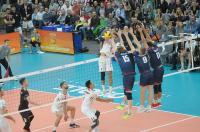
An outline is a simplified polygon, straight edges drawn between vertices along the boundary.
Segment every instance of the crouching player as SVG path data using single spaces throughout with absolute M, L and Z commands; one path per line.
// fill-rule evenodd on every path
M 81 109 L 82 113 L 88 117 L 90 120 L 91 118 L 92 124 L 89 130 L 87 131 L 89 132 L 93 132 L 91 131 L 97 132 L 98 130 L 97 128 L 99 124 L 99 120 L 100 112 L 91 107 L 92 104 L 94 100 L 101 102 L 105 102 L 110 103 L 108 102 L 113 102 L 113 99 L 103 99 L 99 97 L 98 96 L 97 94 L 93 92 L 94 86 L 94 85 L 89 79 L 85 84 L 87 88 L 87 92 L 86 90 L 85 95 L 83 102 L 82 103 Z
M 75 114 L 75 107 L 67 105 L 66 99 L 68 98 L 68 92 L 67 94 L 68 87 L 67 83 L 64 81 L 60 83 L 61 92 L 55 97 L 52 107 L 52 112 L 55 113 L 56 117 L 56 120 L 54 124 L 53 131 L 54 132 L 56 132 L 56 130 L 64 114 L 64 120 L 67 121 L 68 117 L 68 112 L 71 112 L 71 119 L 69 127 L 72 128 L 79 128 L 80 126 L 76 124 L 75 124 L 74 120 Z

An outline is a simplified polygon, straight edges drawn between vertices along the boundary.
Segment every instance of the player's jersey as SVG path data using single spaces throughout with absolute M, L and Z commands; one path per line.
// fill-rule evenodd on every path
M 26 90 L 22 88 L 21 87 L 20 97 L 20 101 L 19 110 L 22 110 L 30 108 L 28 107 L 29 103 L 27 99 L 29 96 L 29 94 L 28 90 Z
M 160 52 L 159 54 L 158 48 L 155 44 L 154 46 L 148 49 L 148 54 L 150 58 L 150 64 L 153 69 L 157 68 L 162 65 L 160 57 Z
M 97 95 L 97 94 L 92 91 L 87 90 L 85 93 L 85 94 L 82 104 L 81 109 L 84 113 L 84 110 L 86 113 L 87 110 L 91 110 L 92 109 L 92 105 L 93 101 L 95 101 L 98 96 Z
M 52 111 L 62 111 L 64 109 L 64 105 L 62 101 L 66 100 L 68 98 L 68 94 L 64 95 L 61 91 L 59 94 L 58 93 L 54 100 L 52 107 Z
M 147 54 L 141 55 L 140 56 L 138 51 L 136 51 L 132 54 L 134 54 L 134 59 L 136 64 L 137 64 L 139 72 L 141 73 L 139 74 L 142 74 L 146 72 L 149 72 L 150 71 L 150 67 L 148 55 Z
M 117 52 L 115 52 L 115 55 L 117 59 L 123 75 L 126 75 L 135 74 L 135 66 L 134 62 L 131 61 L 130 54 L 126 51 L 125 51 L 121 53 Z
M 4 99 L 0 99 L 0 116 L 2 119 L 3 115 L 2 117 L 3 111 L 2 110 L 6 107 L 6 103 Z
M 111 43 L 106 43 L 106 41 L 103 45 L 101 51 L 100 49 L 100 53 L 104 53 L 106 56 L 107 57 L 112 57 L 113 49 Z

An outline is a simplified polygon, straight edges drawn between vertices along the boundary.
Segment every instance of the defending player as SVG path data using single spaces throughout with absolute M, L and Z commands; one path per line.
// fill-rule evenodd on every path
M 139 42 L 133 32 L 132 30 L 131 33 L 134 38 L 134 42 L 137 46 L 138 48 L 137 50 L 129 43 L 130 48 L 134 55 L 134 59 L 138 67 L 138 69 L 140 73 L 140 108 L 139 106 L 138 112 L 149 112 L 151 111 L 152 97 L 153 78 L 153 74 L 150 68 L 149 59 L 145 48 L 141 46 Z M 145 96 L 146 88 L 148 91 L 148 105 L 146 109 L 145 109 L 144 105 L 145 101 Z M 141 29 L 138 25 L 136 30 L 140 33 L 141 38 L 144 39 L 144 37 L 143 33 L 142 28 Z M 130 40 L 128 37 L 127 40 Z
M 161 101 L 160 101 L 162 94 L 162 86 L 161 88 L 164 73 L 164 69 L 162 63 L 161 64 L 160 54 L 158 50 L 158 48 L 153 42 L 151 38 L 143 26 L 143 31 L 146 37 L 146 41 L 143 42 L 147 49 L 148 54 L 150 58 L 150 64 L 153 69 L 154 79 L 154 101 L 152 105 L 153 108 L 159 107 L 161 105 Z
M 98 96 L 97 94 L 93 92 L 95 86 L 94 85 L 89 79 L 85 84 L 87 88 L 87 91 L 85 92 L 85 96 L 81 106 L 81 110 L 83 114 L 87 116 L 92 122 L 92 124 L 88 131 L 89 132 L 95 131 L 96 132 L 97 130 L 97 128 L 99 124 L 99 120 L 100 112 L 91 107 L 92 103 L 96 100 L 96 101 L 105 102 L 113 102 L 113 99 L 103 99 L 99 97 Z
M 102 47 L 100 51 L 99 64 L 99 72 L 101 73 L 101 77 L 102 89 L 104 94 L 106 93 L 105 86 L 105 72 L 108 72 L 109 84 L 109 93 L 112 94 L 112 70 L 113 72 L 112 60 L 113 54 L 115 50 L 114 45 L 114 39 L 113 41 L 112 36 L 110 32 L 111 31 L 106 31 L 104 34 L 103 38 L 105 39 L 103 43 Z
M 21 78 L 19 82 L 21 85 L 20 100 L 20 104 L 18 110 L 20 111 L 24 110 L 29 109 L 29 103 L 33 105 L 39 105 L 30 99 L 28 88 L 29 86 L 28 80 L 26 78 L 22 78 L 22 80 Z M 20 116 L 21 115 L 23 120 L 25 124 L 24 129 L 23 127 L 24 131 L 25 132 L 31 132 L 30 127 L 32 121 L 34 117 L 34 116 L 31 110 L 28 110 L 24 112 L 20 112 Z
M 4 93 L 3 92 L 1 87 L 0 89 L 0 132 L 11 132 L 11 129 L 5 118 L 6 118 L 14 122 L 15 124 L 15 121 L 13 117 L 11 116 L 2 116 L 8 112 L 8 111 L 6 107 L 6 103 L 4 99 L 3 98 Z
M 69 127 L 72 128 L 79 128 L 80 126 L 76 124 L 75 124 L 74 120 L 75 114 L 75 109 L 76 111 L 75 107 L 67 105 L 67 102 L 62 102 L 65 101 L 68 97 L 68 91 L 67 93 L 68 88 L 68 84 L 64 81 L 60 83 L 61 92 L 55 97 L 52 107 L 52 111 L 56 116 L 56 118 L 53 129 L 53 132 L 56 132 L 56 130 L 64 114 L 64 120 L 67 121 L 68 117 L 68 112 L 71 112 L 71 116 L 70 114 L 71 119 Z
M 116 107 L 119 109 L 124 109 L 124 106 L 127 100 L 128 100 L 128 111 L 126 112 L 125 113 L 123 117 L 125 119 L 129 118 L 132 114 L 132 89 L 134 85 L 135 77 L 135 66 L 131 61 L 130 55 L 123 45 L 124 44 L 119 44 L 123 42 L 121 40 L 121 42 L 117 44 L 117 51 L 115 53 L 115 57 L 121 69 L 123 77 L 123 81 L 124 93 L 125 96 L 123 101 L 120 106 Z M 121 31 L 118 31 L 118 35 L 120 38 L 121 34 Z M 128 33 L 124 35 L 128 38 Z M 130 43 L 130 39 L 128 42 Z

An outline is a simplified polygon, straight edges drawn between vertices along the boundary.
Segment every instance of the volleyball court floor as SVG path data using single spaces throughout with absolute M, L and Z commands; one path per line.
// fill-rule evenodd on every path
M 139 87 L 137 83 L 139 76 L 137 73 L 136 77 L 136 83 L 133 89 L 133 100 L 134 108 L 133 106 L 134 113 L 132 117 L 128 119 L 123 119 L 122 116 L 126 109 L 123 112 L 114 108 L 120 103 L 123 96 L 122 84 L 119 67 L 116 62 L 112 62 L 114 66 L 113 81 L 114 92 L 111 98 L 114 98 L 114 103 L 103 103 L 95 102 L 93 107 L 101 111 L 100 124 L 99 131 L 102 132 L 167 132 L 171 131 L 174 132 L 200 132 L 200 72 L 190 72 L 171 75 L 170 67 L 165 67 L 165 75 L 170 75 L 164 78 L 163 89 L 162 107 L 149 113 L 137 113 L 137 106 L 139 106 Z M 86 65 L 80 65 L 80 67 L 75 67 L 72 72 L 68 72 L 67 80 L 70 86 L 69 91 L 71 97 L 78 99 L 73 99 L 73 101 L 69 101 L 69 105 L 76 106 L 76 116 L 75 121 L 82 127 L 75 129 L 68 128 L 68 124 L 62 121 L 57 131 L 60 132 L 86 132 L 91 122 L 81 113 L 80 109 L 82 98 L 79 97 L 84 94 L 81 92 L 84 88 L 84 82 L 90 78 L 95 84 L 98 92 L 100 89 L 100 80 L 98 72 L 98 67 L 97 63 L 93 63 Z M 81 61 L 97 57 L 95 55 L 83 54 L 72 56 L 46 53 L 41 55 L 36 55 L 20 54 L 12 56 L 11 61 L 11 65 L 15 74 L 19 75 L 20 74 L 42 69 Z M 36 102 L 43 104 L 50 101 L 52 102 L 56 94 L 60 91 L 54 84 L 48 83 L 48 87 L 43 88 L 39 88 L 33 83 L 41 84 L 48 80 L 50 81 L 55 79 L 59 80 L 59 74 L 52 76 L 49 73 L 48 78 L 39 79 L 35 78 L 38 81 L 30 81 L 30 94 L 32 99 Z M 46 107 L 42 107 L 38 109 L 34 109 L 33 112 L 35 116 L 31 126 L 32 132 L 50 132 L 56 116 L 52 114 L 50 106 Z M 19 103 L 19 91 L 18 87 L 7 87 L 5 90 L 5 100 L 12 100 L 17 106 Z M 16 123 L 9 122 L 14 132 L 21 132 L 23 127 L 23 123 L 19 114 L 15 114 Z M 15 111 L 18 109 L 14 105 L 7 102 L 9 110 Z M 74 77 L 77 71 L 81 78 Z M 105 95 L 105 97 L 110 97 L 109 95 Z M 12 95 L 13 99 L 8 95 Z

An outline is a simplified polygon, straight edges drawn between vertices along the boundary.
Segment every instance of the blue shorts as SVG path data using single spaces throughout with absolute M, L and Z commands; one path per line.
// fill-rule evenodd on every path
M 154 69 L 153 73 L 154 75 L 154 84 L 158 84 L 162 83 L 163 79 L 164 71 L 163 67 L 159 68 Z
M 129 74 L 131 75 L 127 75 L 123 76 L 123 86 L 125 91 L 131 91 L 132 93 L 132 87 L 133 89 L 135 79 L 135 75 L 133 74 Z
M 151 71 L 143 73 L 140 75 L 140 85 L 143 86 L 153 85 L 154 83 L 153 72 Z

